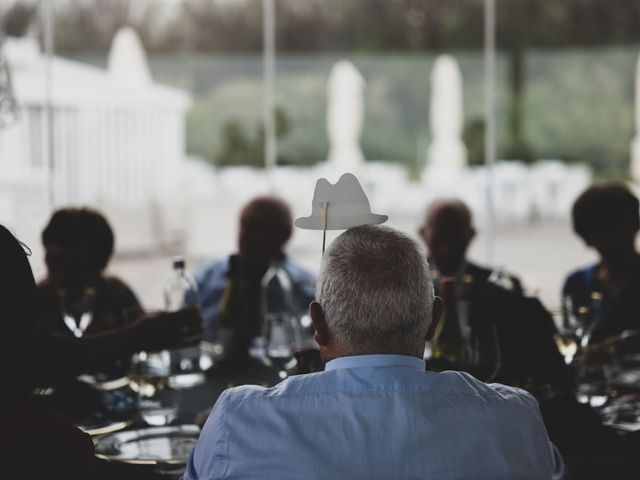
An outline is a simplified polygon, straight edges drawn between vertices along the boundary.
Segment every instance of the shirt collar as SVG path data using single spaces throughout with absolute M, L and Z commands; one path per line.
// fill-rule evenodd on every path
M 325 371 L 354 368 L 377 367 L 402 367 L 425 371 L 426 367 L 425 361 L 416 357 L 392 354 L 376 354 L 372 355 L 361 355 L 341 357 L 328 362 L 325 367 Z

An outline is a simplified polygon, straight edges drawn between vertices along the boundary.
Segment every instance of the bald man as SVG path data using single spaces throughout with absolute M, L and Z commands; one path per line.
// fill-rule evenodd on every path
M 229 333 L 232 340 L 227 346 L 228 355 L 241 359 L 245 356 L 252 339 L 262 334 L 262 320 L 260 314 L 260 282 L 272 262 L 280 262 L 291 279 L 295 306 L 304 313 L 314 296 L 315 282 L 313 276 L 290 260 L 283 251 L 292 233 L 292 222 L 290 210 L 286 203 L 277 197 L 263 196 L 252 199 L 242 210 L 239 223 L 238 251 L 222 261 L 217 261 L 205 264 L 196 275 L 202 312 L 204 319 L 204 339 L 210 341 L 220 340 L 222 331 Z
M 513 385 L 527 385 L 531 384 L 563 386 L 566 378 L 564 364 L 554 344 L 555 327 L 549 314 L 537 299 L 523 297 L 521 283 L 516 277 L 478 266 L 466 260 L 466 252 L 475 235 L 471 212 L 462 201 L 455 199 L 440 199 L 429 205 L 424 223 L 419 232 L 428 250 L 434 273 L 436 289 L 445 302 L 447 312 L 434 341 L 434 357 L 430 366 L 435 369 L 457 369 L 469 371 L 484 380 L 494 380 Z
M 485 282 L 490 281 L 500 287 L 522 295 L 521 282 L 515 277 L 511 275 L 506 275 L 499 270 L 483 268 L 470 262 L 466 258 L 466 253 L 475 235 L 471 211 L 460 199 L 441 199 L 433 202 L 427 209 L 424 223 L 419 232 L 428 250 L 433 267 L 441 277 L 465 277 L 470 280 L 469 275 L 475 281 Z

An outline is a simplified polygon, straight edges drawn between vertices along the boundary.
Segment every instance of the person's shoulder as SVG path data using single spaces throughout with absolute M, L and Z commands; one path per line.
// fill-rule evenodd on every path
M 490 275 L 492 270 L 481 266 L 471 261 L 467 261 L 466 264 L 465 273 L 472 276 L 475 281 L 487 281 Z
M 131 287 L 125 282 L 118 277 L 113 275 L 105 275 L 102 279 L 103 284 L 106 288 L 108 294 L 112 295 L 116 301 L 126 307 L 136 307 L 140 305 L 140 302 L 137 296 Z
M 519 295 L 523 295 L 523 290 L 522 283 L 519 277 L 508 271 L 497 268 L 487 268 L 474 263 L 467 261 L 465 273 L 471 276 L 474 283 L 493 290 Z
M 115 275 L 105 275 L 102 279 L 105 285 L 111 288 L 115 288 L 125 290 L 132 290 L 128 284 L 119 277 Z
M 291 259 L 290 257 L 286 257 L 285 264 L 285 268 L 294 281 L 301 282 L 305 282 L 314 281 L 315 277 L 311 272 L 296 262 Z
M 229 257 L 225 257 L 227 258 L 206 261 L 198 267 L 194 276 L 197 282 L 200 282 L 219 277 L 226 276 L 229 268 Z
M 486 397 L 492 397 L 501 400 L 507 400 L 522 401 L 530 403 L 531 401 L 536 402 L 534 397 L 528 392 L 522 389 L 497 383 L 486 383 L 479 380 L 470 374 L 465 372 L 448 371 L 435 374 L 443 381 L 447 383 L 450 387 L 446 388 L 441 387 L 442 390 L 457 394 L 462 394 L 466 393 Z
M 477 398 L 482 398 L 483 402 L 486 407 L 504 412 L 506 416 L 517 417 L 527 417 L 535 422 L 539 420 L 540 416 L 538 403 L 534 396 L 525 390 L 519 388 L 497 383 L 484 383 L 467 373 L 463 372 L 456 372 L 457 376 L 456 378 L 457 382 L 455 393 L 462 393 L 471 394 Z
M 489 389 L 497 394 L 500 398 L 524 403 L 530 406 L 537 406 L 537 401 L 533 395 L 527 391 L 523 389 L 498 383 L 492 383 L 490 384 L 486 384 Z
M 597 263 L 596 263 L 581 267 L 572 271 L 566 276 L 563 288 L 564 293 L 565 292 L 577 289 L 582 288 L 589 284 L 594 275 L 598 265 Z
M 325 393 L 324 389 L 331 376 L 331 372 L 317 372 L 313 373 L 296 375 L 291 376 L 272 387 L 266 387 L 255 385 L 244 385 L 235 387 L 225 390 L 218 401 L 223 404 L 232 405 L 237 405 L 241 404 L 248 405 L 255 401 L 276 401 L 281 398 L 286 398 L 290 399 L 298 395 L 308 395 L 316 393 Z

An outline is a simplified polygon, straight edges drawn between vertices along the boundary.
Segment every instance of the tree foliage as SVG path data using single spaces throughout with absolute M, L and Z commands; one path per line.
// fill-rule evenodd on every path
M 28 3 L 15 3 L 9 7 L 3 12 L 1 25 L 2 31 L 5 35 L 12 37 L 20 37 L 26 34 L 35 17 L 36 9 L 35 5 Z
M 417 51 L 481 47 L 483 35 L 483 2 L 479 0 L 277 0 L 277 45 L 279 50 L 288 52 L 353 50 L 360 51 Z M 185 0 L 170 7 L 154 0 L 61 0 L 55 3 L 56 31 L 56 44 L 60 52 L 106 51 L 115 30 L 124 25 L 130 25 L 139 30 L 148 49 L 155 51 L 254 52 L 262 49 L 262 2 L 258 0 Z M 497 5 L 498 46 L 508 50 L 512 45 L 546 47 L 637 43 L 640 39 L 640 3 L 636 0 L 498 0 Z M 33 1 L 22 0 L 12 5 L 25 5 L 32 9 Z

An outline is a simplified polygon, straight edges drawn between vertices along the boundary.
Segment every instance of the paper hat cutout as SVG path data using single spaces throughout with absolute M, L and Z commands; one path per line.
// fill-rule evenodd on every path
M 387 215 L 375 214 L 371 213 L 369 201 L 357 178 L 352 173 L 344 173 L 334 186 L 325 178 L 318 179 L 315 188 L 312 203 L 312 214 L 307 217 L 301 217 L 295 220 L 295 225 L 300 228 L 314 230 L 340 230 L 362 225 L 383 223 L 388 219 Z

